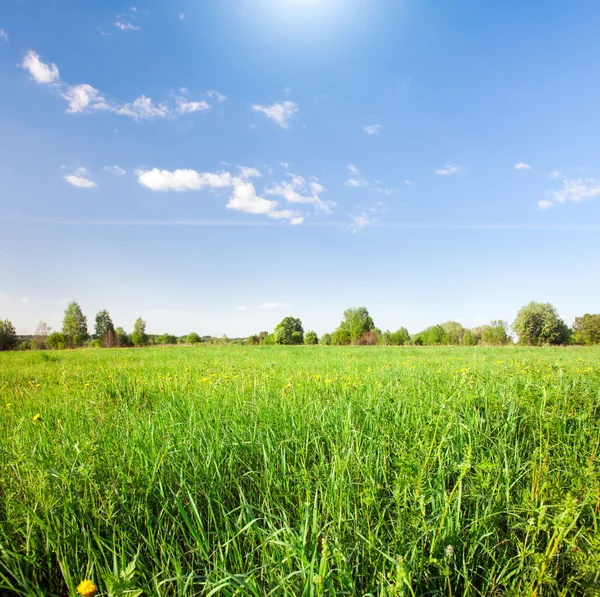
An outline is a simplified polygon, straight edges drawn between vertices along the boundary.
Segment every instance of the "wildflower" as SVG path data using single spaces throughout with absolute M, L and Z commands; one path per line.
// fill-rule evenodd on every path
M 40 420 L 41 420 L 41 415 L 42 414 L 38 413 L 34 415 L 32 419 L 34 422 Z
M 452 559 L 452 558 L 454 555 L 454 548 L 452 545 L 448 545 L 445 550 L 445 554 L 447 559 Z
M 78 594 L 84 597 L 94 597 L 97 592 L 97 588 L 91 580 L 84 580 L 78 585 L 77 590 Z

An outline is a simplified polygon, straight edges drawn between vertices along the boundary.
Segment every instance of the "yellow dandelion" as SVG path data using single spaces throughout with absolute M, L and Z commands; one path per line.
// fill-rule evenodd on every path
M 84 597 L 94 597 L 97 593 L 97 588 L 91 580 L 84 580 L 78 585 L 77 590 L 78 594 Z
M 38 413 L 34 415 L 32 419 L 34 422 L 40 420 L 41 420 L 41 415 L 42 414 Z

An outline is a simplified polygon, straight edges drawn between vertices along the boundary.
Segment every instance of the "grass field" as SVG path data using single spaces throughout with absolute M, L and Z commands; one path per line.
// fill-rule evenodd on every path
M 363 596 L 436 595 L 600 595 L 600 349 L 439 348 L 179 347 L 0 354 L 0 589 L 4 595 L 73 595 L 80 580 L 92 579 L 102 595 L 135 595 L 138 588 L 145 595 Z

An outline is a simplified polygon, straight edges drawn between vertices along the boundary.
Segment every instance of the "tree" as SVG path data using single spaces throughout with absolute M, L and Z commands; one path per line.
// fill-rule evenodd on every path
M 390 335 L 390 344 L 398 346 L 408 344 L 410 341 L 410 335 L 408 331 L 404 326 L 398 330 Z
M 156 342 L 157 344 L 166 345 L 173 345 L 177 344 L 177 337 L 173 335 L 166 333 L 156 338 Z
M 146 329 L 146 323 L 140 316 L 135 322 L 134 326 L 134 330 L 131 336 L 131 339 L 134 346 L 144 346 L 148 344 L 148 337 L 145 331 Z
M 304 332 L 301 320 L 297 318 L 290 317 L 286 317 L 275 327 L 274 334 L 275 343 L 282 345 L 302 344 L 304 337 Z
M 87 319 L 83 314 L 78 302 L 72 301 L 68 306 L 64 313 L 63 324 L 63 333 L 67 347 L 72 348 L 83 346 L 88 337 Z
M 306 334 L 304 338 L 304 343 L 307 345 L 317 345 L 318 343 L 318 337 L 316 333 L 311 330 L 306 332 Z
M 474 331 L 470 329 L 465 329 L 461 342 L 462 346 L 476 346 L 478 342 L 478 338 Z
M 581 317 L 576 317 L 573 327 L 573 342 L 577 344 L 593 345 L 600 344 L 600 314 L 586 314 Z
M 451 321 L 440 324 L 443 329 L 444 333 L 443 344 L 448 345 L 458 345 L 461 343 L 462 337 L 464 333 L 464 327 L 460 323 Z
M 343 319 L 337 331 L 341 333 L 339 339 L 344 341 L 349 337 L 349 343 L 357 343 L 365 332 L 369 332 L 375 328 L 375 324 L 366 307 L 360 307 L 356 308 L 349 308 L 344 313 Z
M 200 337 L 197 333 L 193 332 L 187 336 L 186 341 L 187 344 L 197 344 L 201 342 L 201 338 Z
M 63 350 L 66 346 L 66 340 L 64 334 L 60 332 L 56 331 L 51 333 L 50 333 L 46 339 L 45 343 L 47 347 L 53 350 Z
M 326 334 L 323 334 L 320 340 L 320 344 L 323 345 L 331 345 L 332 343 L 332 339 L 330 334 L 328 333 L 324 333 Z
M 52 328 L 44 321 L 39 321 L 35 334 L 31 342 L 32 348 L 36 350 L 42 350 L 46 347 L 45 344 L 46 339 L 50 333 Z
M 551 345 L 558 345 L 567 343 L 569 339 L 569 328 L 559 316 L 555 308 L 550 303 L 540 303 L 532 302 L 521 308 L 513 324 L 513 329 L 518 336 L 519 344 L 532 346 Z
M 15 329 L 12 323 L 8 319 L 0 322 L 0 351 L 12 350 L 17 346 L 18 340 Z
M 365 331 L 358 340 L 353 343 L 364 346 L 374 346 L 378 344 L 379 336 L 379 331 L 375 329 L 369 331 Z
M 134 346 L 130 336 L 126 333 L 122 327 L 118 327 L 115 331 L 116 345 L 119 347 L 129 347 Z
M 508 325 L 503 320 L 493 320 L 490 325 L 484 328 L 481 339 L 488 345 L 506 345 L 510 341 L 510 337 L 508 334 Z
M 98 340 L 100 340 L 102 346 L 109 348 L 116 345 L 116 335 L 114 325 L 108 312 L 105 308 L 97 314 L 95 320 L 95 332 Z

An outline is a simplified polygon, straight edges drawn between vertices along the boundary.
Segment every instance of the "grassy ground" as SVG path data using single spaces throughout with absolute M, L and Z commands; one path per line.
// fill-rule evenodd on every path
M 123 589 L 142 589 L 145 595 L 395 596 L 400 595 L 600 595 L 600 349 L 561 349 L 182 347 L 168 348 L 0 354 L 0 590 L 9 595 L 71 595 L 82 578 L 92 579 L 104 595 L 125 595 Z

